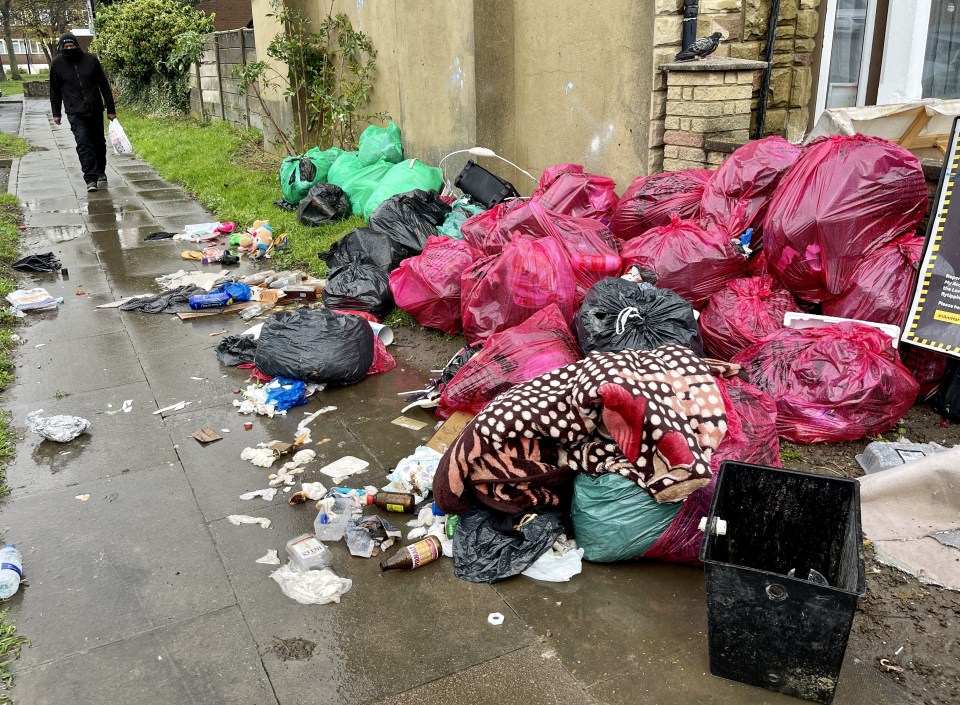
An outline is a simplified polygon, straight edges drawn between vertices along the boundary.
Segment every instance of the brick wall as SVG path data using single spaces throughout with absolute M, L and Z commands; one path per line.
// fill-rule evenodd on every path
M 809 107 L 812 89 L 812 66 L 819 24 L 818 10 L 821 0 L 781 0 L 765 129 L 767 134 L 779 134 L 798 142 L 808 129 Z M 716 52 L 717 56 L 756 60 L 764 60 L 771 0 L 701 0 L 696 36 L 704 37 L 718 30 L 727 38 Z M 654 93 L 651 110 L 651 169 L 656 170 L 662 165 L 667 101 L 667 77 L 658 67 L 671 61 L 680 48 L 682 23 L 682 0 L 655 0 L 656 10 L 653 57 Z M 755 129 L 756 111 L 760 90 L 756 83 L 750 97 L 752 111 L 751 130 Z
M 215 31 L 224 31 L 242 28 L 246 27 L 253 18 L 251 0 L 202 0 L 195 5 L 196 9 L 204 11 L 207 15 L 214 14 Z

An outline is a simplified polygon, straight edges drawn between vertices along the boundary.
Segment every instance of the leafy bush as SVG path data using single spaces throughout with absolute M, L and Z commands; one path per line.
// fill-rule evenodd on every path
M 126 0 L 128 1 L 99 7 L 95 23 L 97 36 L 90 50 L 99 55 L 104 68 L 114 77 L 122 101 L 160 114 L 182 111 L 189 105 L 188 74 L 191 56 L 197 46 L 196 38 L 213 30 L 213 23 L 203 13 L 180 0 Z

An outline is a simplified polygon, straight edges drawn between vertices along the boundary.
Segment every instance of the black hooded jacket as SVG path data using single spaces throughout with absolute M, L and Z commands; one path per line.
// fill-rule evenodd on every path
M 50 89 L 51 109 L 54 117 L 61 117 L 61 105 L 68 115 L 92 116 L 104 113 L 104 106 L 109 114 L 115 113 L 115 104 L 109 83 L 98 58 L 77 48 L 79 53 L 77 61 L 69 59 L 62 53 L 63 44 L 68 38 L 79 45 L 75 36 L 70 33 L 66 33 L 59 39 L 58 48 L 62 51 L 53 61 L 50 71 Z

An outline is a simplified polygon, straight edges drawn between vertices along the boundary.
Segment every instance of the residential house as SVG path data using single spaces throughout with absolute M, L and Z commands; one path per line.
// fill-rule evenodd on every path
M 565 160 L 582 162 L 588 170 L 613 176 L 623 189 L 636 175 L 696 163 L 712 163 L 702 140 L 712 135 L 742 142 L 756 135 L 766 65 L 741 62 L 766 61 L 773 0 L 651 0 L 621 4 L 598 0 L 465 0 L 455 3 L 427 0 L 415 3 L 358 3 L 334 0 L 333 11 L 347 13 L 379 50 L 372 112 L 385 111 L 401 126 L 409 152 L 436 163 L 445 154 L 464 147 L 485 146 L 534 171 Z M 902 102 L 925 97 L 960 97 L 960 12 L 955 12 L 959 0 L 780 0 L 774 29 L 763 132 L 802 141 L 824 108 Z M 685 4 L 697 4 L 696 37 L 722 31 L 725 39 L 716 53 L 728 66 L 694 92 L 698 77 L 676 77 L 685 87 L 668 85 L 670 73 L 662 69 L 680 49 Z M 280 29 L 270 14 L 270 0 L 252 0 L 257 57 L 266 60 L 267 45 Z M 330 0 L 288 0 L 318 24 L 330 9 Z M 292 109 L 278 92 L 267 99 L 279 115 Z M 533 186 L 518 172 L 508 174 L 524 192 Z

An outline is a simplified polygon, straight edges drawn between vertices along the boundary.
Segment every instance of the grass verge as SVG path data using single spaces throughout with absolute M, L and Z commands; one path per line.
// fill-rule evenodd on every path
M 25 155 L 30 149 L 29 144 L 21 138 L 4 133 L 0 133 L 0 159 L 4 159 L 19 158 Z
M 38 74 L 32 74 L 22 73 L 22 80 L 18 81 L 8 80 L 4 82 L 0 82 L 0 90 L 5 96 L 10 95 L 18 95 L 23 93 L 23 82 L 44 81 L 49 80 L 49 72 L 42 72 Z
M 120 119 L 137 155 L 154 166 L 164 179 L 180 184 L 219 220 L 234 222 L 245 228 L 257 220 L 269 220 L 276 233 L 286 233 L 291 247 L 277 259 L 281 266 L 303 266 L 317 274 L 325 273 L 325 264 L 317 258 L 317 253 L 325 250 L 345 233 L 364 224 L 363 218 L 357 216 L 329 226 L 308 228 L 298 224 L 295 213 L 280 210 L 273 202 L 281 197 L 278 178 L 280 158 L 263 152 L 257 131 L 243 131 L 225 122 L 204 123 L 188 118 L 147 118 L 131 111 L 122 111 Z
M 0 194 L 0 297 L 4 297 L 17 287 L 10 265 L 17 257 L 21 216 L 18 199 L 11 194 Z M 0 705 L 13 702 L 10 693 L 13 676 L 9 666 L 19 656 L 21 648 L 29 642 L 26 638 L 18 634 L 16 627 L 8 616 L 9 608 L 0 610 Z M 6 311 L 0 312 L 0 392 L 13 381 L 12 350 L 16 344 L 12 337 L 16 319 Z M 15 454 L 15 441 L 10 425 L 10 414 L 0 411 L 0 497 L 10 493 L 5 481 L 5 467 Z

